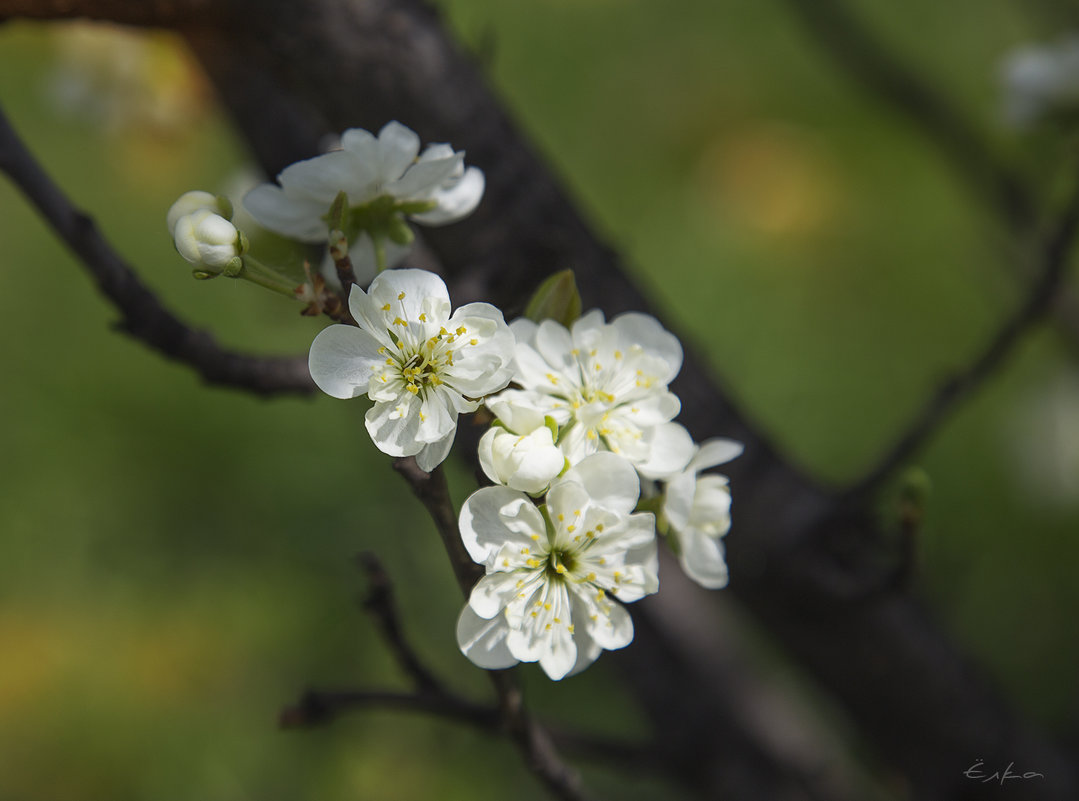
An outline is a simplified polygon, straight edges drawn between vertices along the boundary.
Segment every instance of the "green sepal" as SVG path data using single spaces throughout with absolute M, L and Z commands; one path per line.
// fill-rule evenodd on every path
M 544 425 L 551 431 L 552 437 L 552 442 L 557 442 L 559 435 L 559 426 L 552 416 L 548 415 L 544 417 Z
M 415 238 L 414 232 L 402 216 L 394 215 L 389 219 L 386 229 L 388 238 L 399 246 L 406 246 L 411 245 Z
M 230 221 L 232 221 L 234 213 L 234 207 L 231 201 L 227 196 L 218 194 L 215 197 L 218 213 L 224 218 Z
M 549 319 L 568 327 L 580 317 L 582 305 L 580 295 L 576 285 L 573 271 L 568 269 L 552 275 L 543 281 L 531 297 L 524 311 L 524 317 L 537 323 Z

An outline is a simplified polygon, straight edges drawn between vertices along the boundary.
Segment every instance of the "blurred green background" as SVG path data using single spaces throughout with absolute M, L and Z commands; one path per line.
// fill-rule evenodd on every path
M 543 797 L 509 746 L 445 723 L 393 713 L 365 713 L 318 732 L 280 732 L 275 714 L 306 685 L 403 687 L 372 627 L 354 602 L 363 585 L 349 558 L 361 549 L 376 549 L 395 578 L 405 621 L 423 655 L 465 690 L 486 698 L 487 684 L 457 651 L 452 633 L 459 599 L 435 536 L 382 455 L 367 440 L 357 407 L 329 399 L 264 401 L 204 386 L 190 373 L 109 330 L 117 315 L 7 182 L 0 181 L 3 269 L 0 416 L 0 796 L 27 799 L 487 799 Z M 1013 258 L 1000 226 L 901 117 L 852 89 L 815 50 L 778 2 L 648 2 L 644 0 L 447 0 L 440 4 L 463 41 L 484 59 L 499 90 L 603 233 L 625 256 L 680 330 L 704 351 L 751 416 L 799 463 L 827 481 L 846 482 L 870 465 L 941 378 L 971 356 L 1020 297 Z M 1079 720 L 1076 565 L 1079 561 L 1079 349 L 1049 326 L 1032 335 L 978 397 L 945 425 L 922 461 L 934 485 L 921 544 L 919 591 L 931 599 L 944 622 L 1027 714 L 1059 729 Z M 295 306 L 240 282 L 195 282 L 169 242 L 163 215 L 173 199 L 190 188 L 230 191 L 250 168 L 238 141 L 182 49 L 166 36 L 120 43 L 95 29 L 10 23 L 0 28 L 0 104 L 47 168 L 175 311 L 237 348 L 268 353 L 303 351 L 323 322 L 299 317 Z M 1064 141 L 1001 129 L 997 78 L 1001 57 L 1018 43 L 1050 36 L 1057 21 L 1017 2 L 912 3 L 867 9 L 874 25 L 1047 187 L 1067 160 Z M 632 731 L 641 724 L 602 660 L 584 675 L 552 687 L 530 666 L 525 679 L 551 713 L 601 730 Z M 626 798 L 668 797 L 665 789 L 590 772 L 589 780 Z M 458 494 L 470 491 L 467 475 L 452 475 Z

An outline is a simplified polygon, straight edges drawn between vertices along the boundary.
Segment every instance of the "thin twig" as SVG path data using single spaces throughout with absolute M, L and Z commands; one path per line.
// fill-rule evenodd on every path
M 521 752 L 529 768 L 553 795 L 565 801 L 585 801 L 588 797 L 581 788 L 578 775 L 561 758 L 548 732 L 530 716 L 524 705 L 521 692 L 509 671 L 487 671 L 498 696 L 501 721 Z M 466 599 L 474 585 L 484 574 L 484 570 L 471 559 L 461 540 L 456 515 L 441 466 L 428 475 L 419 468 L 413 457 L 394 459 L 394 468 L 408 483 L 431 517 L 443 542 L 459 585 Z
M 109 245 L 90 218 L 75 207 L 30 154 L 0 109 L 0 170 L 7 174 L 57 234 L 82 262 L 102 292 L 123 315 L 118 328 L 168 357 L 192 366 L 209 384 L 239 389 L 265 396 L 285 394 L 313 394 L 315 387 L 307 370 L 306 357 L 261 357 L 229 351 L 220 347 L 209 334 L 191 328 L 162 306 L 154 294 L 139 281 L 134 271 Z
M 1041 272 L 1022 304 L 997 330 L 980 353 L 964 371 L 958 373 L 940 387 L 916 416 L 905 432 L 877 464 L 848 492 L 852 495 L 859 495 L 874 489 L 919 449 L 950 413 L 984 383 L 1001 365 L 1028 331 L 1048 313 L 1066 274 L 1079 220 L 1079 186 L 1045 240 L 1040 252 Z
M 366 551 L 357 557 L 357 562 L 369 581 L 369 591 L 363 603 L 364 607 L 374 618 L 381 634 L 405 674 L 409 676 L 420 693 L 446 694 L 441 684 L 422 662 L 404 635 L 394 602 L 392 582 L 375 554 Z
M 503 715 L 497 706 L 479 704 L 447 692 L 403 692 L 364 690 L 309 690 L 304 693 L 297 703 L 282 710 L 279 717 L 280 727 L 288 729 L 316 727 L 333 722 L 340 716 L 368 709 L 390 709 L 420 713 L 471 726 L 477 730 L 495 735 L 504 734 Z M 660 763 L 653 757 L 651 744 L 626 742 L 597 736 L 563 728 L 551 728 L 552 739 L 561 747 L 580 757 L 623 766 L 660 770 Z

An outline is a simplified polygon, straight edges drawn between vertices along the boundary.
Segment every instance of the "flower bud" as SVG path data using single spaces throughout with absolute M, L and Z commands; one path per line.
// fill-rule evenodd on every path
M 523 435 L 513 433 L 499 426 L 493 427 L 481 438 L 478 449 L 479 460 L 484 473 L 493 481 L 517 490 L 534 494 L 543 492 L 554 478 L 560 474 L 565 466 L 565 458 L 561 450 L 555 445 L 551 429 L 545 425 L 541 425 L 530 433 Z
M 242 243 L 240 233 L 232 223 L 209 209 L 204 208 L 178 218 L 175 223 L 174 238 L 176 248 L 182 257 L 191 263 L 224 271 L 242 252 Z
M 167 213 L 167 223 L 170 234 L 174 236 L 177 222 L 180 218 L 201 210 L 208 210 L 218 214 L 230 220 L 232 216 L 232 209 L 231 204 L 226 198 L 217 196 L 205 191 L 195 190 L 184 193 L 174 202 Z

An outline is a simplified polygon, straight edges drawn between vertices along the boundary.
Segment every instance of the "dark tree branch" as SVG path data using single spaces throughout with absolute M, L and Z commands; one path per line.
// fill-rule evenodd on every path
M 972 363 L 945 383 L 915 417 L 913 422 L 895 444 L 852 490 L 855 494 L 863 494 L 874 490 L 933 436 L 950 413 L 971 396 L 995 373 L 1027 333 L 1049 313 L 1066 276 L 1079 219 L 1079 176 L 1076 176 L 1077 187 L 1056 224 L 1046 237 L 1040 254 L 1041 272 L 1024 301 L 1012 315 L 1006 319 Z
M 443 692 L 441 684 L 422 662 L 404 636 L 393 597 L 392 582 L 377 557 L 371 551 L 358 555 L 357 562 L 366 575 L 369 585 L 369 591 L 363 603 L 364 608 L 372 615 L 384 640 L 390 648 L 403 672 L 409 677 L 420 692 L 439 694 Z
M 139 26 L 172 27 L 213 24 L 228 4 L 212 0 L 0 0 L 0 21 L 10 18 L 50 20 L 87 19 Z
M 83 263 L 101 291 L 123 315 L 117 328 L 168 357 L 191 366 L 210 384 L 243 390 L 265 396 L 285 394 L 312 394 L 315 387 L 309 376 L 305 357 L 259 357 L 222 349 L 209 334 L 190 328 L 168 311 L 138 279 L 134 271 L 109 245 L 90 218 L 75 208 L 34 159 L 0 110 L 0 167 L 36 208 L 46 222 Z

